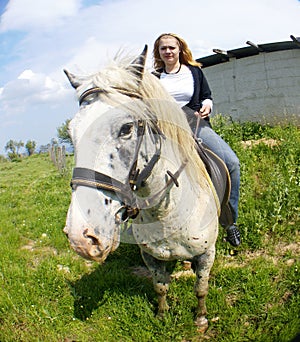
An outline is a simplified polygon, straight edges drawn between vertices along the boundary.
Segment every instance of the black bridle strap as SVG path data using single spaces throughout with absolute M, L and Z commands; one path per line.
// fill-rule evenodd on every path
M 138 157 L 142 142 L 145 132 L 147 126 L 149 127 L 145 120 L 139 120 L 138 125 L 137 134 L 138 140 L 135 151 L 132 165 L 129 172 L 128 179 L 130 185 L 132 190 L 136 191 L 142 186 L 143 186 L 146 181 L 150 175 L 154 167 L 160 158 L 161 154 L 161 139 L 166 139 L 166 138 L 155 122 L 151 120 L 151 126 L 152 124 L 151 130 L 159 136 L 159 148 L 156 148 L 156 151 L 150 160 L 142 170 L 137 169 Z
M 140 94 L 136 92 L 130 91 L 124 88 L 116 87 L 112 86 L 112 89 L 114 89 L 118 91 L 120 93 L 127 96 L 135 98 L 142 99 L 142 98 L 141 94 Z
M 80 96 L 78 102 L 79 100 L 79 105 L 81 105 L 88 96 L 95 94 L 105 93 L 105 91 L 98 87 L 94 87 L 92 88 L 87 90 L 83 92 Z
M 135 218 L 141 209 L 145 209 L 153 206 L 155 202 L 160 200 L 164 192 L 173 184 L 179 186 L 177 179 L 187 164 L 187 160 L 185 160 L 174 174 L 169 171 L 166 172 L 170 177 L 165 186 L 160 190 L 149 198 L 145 199 L 140 199 L 138 202 L 134 195 L 134 191 L 129 187 L 117 180 L 99 172 L 86 168 L 77 167 L 73 169 L 73 177 L 71 182 L 71 186 L 74 190 L 78 185 L 106 191 L 116 194 L 124 205 L 122 207 L 126 212 L 127 217 Z
M 106 94 L 109 92 L 105 90 L 98 87 L 94 87 L 85 91 L 80 95 L 79 100 L 79 105 L 81 105 L 88 96 L 95 94 L 99 94 L 103 93 Z M 127 90 L 128 89 L 116 87 L 112 87 L 112 89 L 114 89 L 118 91 L 120 93 L 127 96 L 135 98 L 141 99 L 142 97 L 139 93 Z
M 120 196 L 121 201 L 127 204 L 132 205 L 134 200 L 133 199 L 132 193 L 130 188 L 121 182 L 109 176 L 91 169 L 79 167 L 75 167 L 73 170 L 73 176 L 71 182 L 71 186 L 73 189 L 80 185 L 88 187 L 95 188 L 99 190 L 105 190 L 116 194 Z
M 138 168 L 137 170 L 138 156 L 142 142 L 145 131 L 146 125 L 144 120 L 138 120 L 137 135 L 137 143 L 134 154 L 133 162 L 128 175 L 128 181 L 131 187 L 131 189 L 135 190 L 136 181 L 139 175 L 140 170 Z
M 166 192 L 171 185 L 173 184 L 177 187 L 179 187 L 178 178 L 184 169 L 187 164 L 188 160 L 184 160 L 178 170 L 174 174 L 169 171 L 167 171 L 167 173 L 170 177 L 163 188 L 156 193 L 154 194 L 150 197 L 144 200 L 141 199 L 138 204 L 139 204 L 138 210 L 139 208 L 139 211 L 142 207 L 144 209 L 148 207 L 148 208 L 153 206 L 155 202 L 160 200 L 163 196 L 164 192 Z
M 155 165 L 158 161 L 160 157 L 160 150 L 159 153 L 155 153 L 144 169 L 140 172 L 138 174 L 135 181 L 136 190 L 143 186 L 146 181 L 150 175 Z

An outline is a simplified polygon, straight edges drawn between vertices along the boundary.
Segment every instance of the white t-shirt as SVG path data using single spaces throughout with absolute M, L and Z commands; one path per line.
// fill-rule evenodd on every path
M 190 70 L 186 65 L 182 65 L 180 71 L 174 74 L 168 74 L 164 72 L 161 73 L 160 78 L 161 83 L 168 92 L 175 100 L 179 105 L 181 107 L 182 107 L 189 103 L 191 99 L 194 92 L 194 80 L 192 74 Z M 213 105 L 212 99 L 205 99 L 202 101 L 202 105 L 208 104 L 212 111 Z
M 190 70 L 186 67 L 182 67 L 180 72 L 173 74 L 161 73 L 160 80 L 163 86 L 181 107 L 189 103 L 193 94 L 194 90 L 194 82 L 192 74 Z

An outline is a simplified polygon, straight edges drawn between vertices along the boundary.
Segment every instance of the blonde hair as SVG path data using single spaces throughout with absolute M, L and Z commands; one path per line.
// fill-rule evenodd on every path
M 154 44 L 153 52 L 154 64 L 154 69 L 156 70 L 160 69 L 164 67 L 164 63 L 161 59 L 160 57 L 159 50 L 160 39 L 163 38 L 168 37 L 172 37 L 176 39 L 178 43 L 180 50 L 179 57 L 179 61 L 181 64 L 190 65 L 201 67 L 201 63 L 195 61 L 192 55 L 192 53 L 184 39 L 173 33 L 162 33 L 156 40 Z

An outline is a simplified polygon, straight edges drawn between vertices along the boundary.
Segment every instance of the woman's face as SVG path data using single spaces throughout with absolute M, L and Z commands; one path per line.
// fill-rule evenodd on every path
M 165 36 L 160 39 L 158 48 L 160 57 L 165 64 L 168 65 L 175 65 L 179 60 L 180 48 L 177 39 L 171 36 Z

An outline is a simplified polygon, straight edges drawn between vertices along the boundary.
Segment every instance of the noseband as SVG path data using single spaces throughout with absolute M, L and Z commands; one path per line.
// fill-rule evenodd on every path
M 151 206 L 158 197 L 172 184 L 179 186 L 177 179 L 187 163 L 183 162 L 179 169 L 174 174 L 167 170 L 167 174 L 170 178 L 161 190 L 149 198 L 145 199 L 140 199 L 135 196 L 135 192 L 145 185 L 146 181 L 150 175 L 161 154 L 161 141 L 166 138 L 163 133 L 155 122 L 151 119 L 148 124 L 145 120 L 137 120 L 137 142 L 134 154 L 133 162 L 128 174 L 127 181 L 123 183 L 114 178 L 100 172 L 86 168 L 76 167 L 73 170 L 73 176 L 70 184 L 73 190 L 78 186 L 90 187 L 110 193 L 118 197 L 123 206 L 119 209 L 123 211 L 122 220 L 126 220 L 129 218 L 134 218 L 138 215 L 140 210 Z M 145 135 L 146 128 L 150 129 L 158 139 L 158 146 L 153 156 L 142 170 L 137 168 L 138 162 L 138 158 L 143 139 Z M 82 104 L 88 96 L 105 92 L 96 86 L 84 92 L 79 99 L 79 104 Z M 141 99 L 141 95 L 136 93 L 132 93 L 125 89 L 119 88 L 114 88 L 125 95 Z

